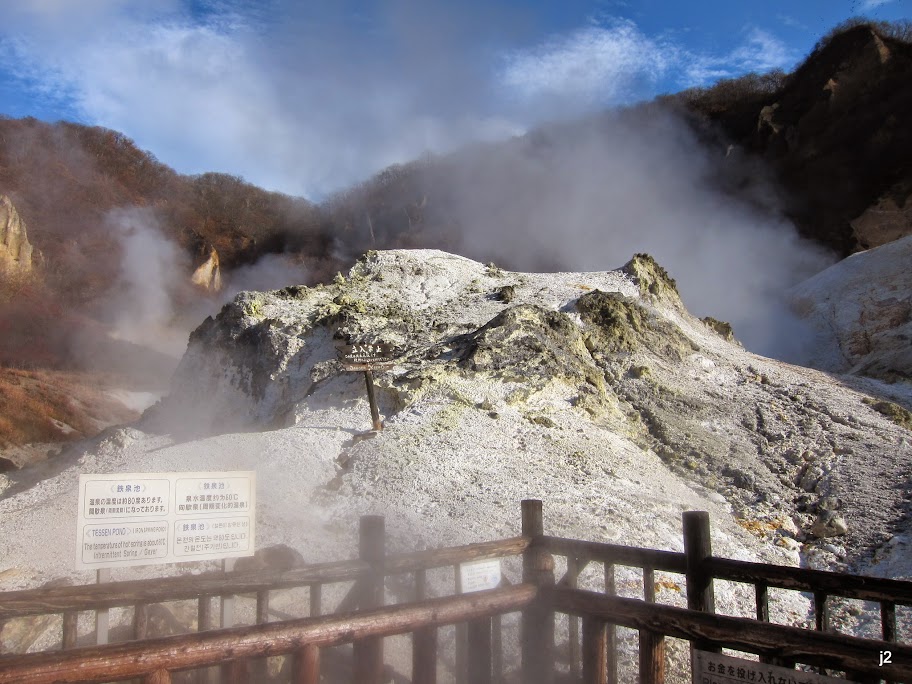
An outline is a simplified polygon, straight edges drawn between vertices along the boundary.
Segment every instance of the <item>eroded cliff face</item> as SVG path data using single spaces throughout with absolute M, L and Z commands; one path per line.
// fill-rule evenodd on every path
M 912 101 L 908 75 L 912 69 L 912 44 L 883 36 L 874 27 L 861 25 L 841 33 L 812 55 L 787 78 L 781 89 L 754 102 L 749 99 L 707 114 L 721 125 L 733 142 L 767 159 L 784 191 L 784 206 L 800 233 L 844 256 L 911 234 L 912 175 L 907 164 L 912 148 L 912 128 L 906 124 Z
M 879 378 L 891 382 L 912 382 L 912 269 L 912 236 L 907 236 L 876 248 L 855 254 L 823 271 L 792 289 L 791 294 L 795 311 L 809 321 L 816 333 L 813 361 L 814 366 L 825 370 Z
M 205 261 L 198 266 L 191 276 L 191 282 L 198 287 L 209 292 L 219 292 L 222 288 L 222 284 L 220 266 L 220 261 L 218 253 L 214 247 L 210 246 L 208 256 Z
M 195 434 L 292 426 L 326 407 L 363 402 L 363 380 L 339 368 L 336 344 L 384 340 L 396 350 L 397 366 L 376 376 L 379 402 L 388 424 L 383 440 L 359 447 L 345 458 L 340 487 L 351 470 L 361 482 L 413 482 L 427 457 L 403 457 L 417 445 L 423 450 L 452 439 L 495 444 L 509 432 L 508 444 L 539 445 L 527 454 L 535 469 L 556 458 L 572 471 L 598 469 L 612 459 L 575 448 L 559 457 L 569 429 L 603 436 L 623 452 L 660 460 L 673 474 L 725 497 L 740 518 L 752 520 L 793 551 L 805 540 L 837 538 L 829 547 L 832 558 L 870 551 L 906 525 L 904 494 L 883 494 L 884 477 L 903 483 L 912 461 L 910 432 L 875 403 L 898 407 L 904 385 L 889 386 L 836 377 L 752 355 L 730 339 L 720 321 L 701 322 L 685 310 L 670 277 L 651 258 L 639 254 L 621 270 L 592 273 L 516 273 L 430 249 L 368 253 L 347 276 L 325 285 L 243 293 L 194 332 L 168 398 L 145 416 L 144 428 Z
M 28 239 L 25 221 L 21 219 L 16 209 L 7 195 L 0 195 L 0 272 L 19 274 L 29 274 L 32 270 L 32 262 L 33 248 Z

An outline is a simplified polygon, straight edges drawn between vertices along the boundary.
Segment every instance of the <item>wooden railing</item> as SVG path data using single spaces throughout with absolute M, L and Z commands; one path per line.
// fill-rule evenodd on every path
M 781 633 L 779 625 L 768 625 L 773 630 L 757 633 L 778 635 L 785 638 L 805 637 L 805 641 L 788 641 L 800 651 L 803 646 L 810 650 L 800 656 L 786 648 L 769 648 L 760 640 L 754 648 L 739 648 L 759 655 L 764 662 L 792 667 L 798 662 L 820 666 L 820 670 L 842 670 L 863 681 L 881 681 L 880 676 L 891 676 L 888 668 L 878 665 L 877 653 L 892 649 L 893 656 L 897 654 L 896 605 L 912 605 L 912 582 L 732 560 L 712 556 L 709 518 L 706 512 L 687 512 L 683 514 L 684 553 L 672 552 L 543 536 L 534 540 L 532 546 L 567 558 L 567 572 L 559 582 L 556 596 L 568 601 L 564 588 L 575 589 L 581 573 L 590 562 L 601 562 L 604 567 L 604 596 L 611 599 L 606 605 L 616 606 L 615 566 L 641 568 L 643 580 L 643 601 L 637 601 L 640 620 L 645 614 L 663 620 L 671 606 L 658 606 L 655 612 L 648 606 L 655 603 L 655 571 L 661 571 L 685 575 L 688 609 L 704 614 L 699 620 L 718 620 L 722 623 L 740 618 L 704 615 L 715 613 L 714 580 L 724 580 L 754 585 L 756 621 L 737 623 L 753 627 L 757 622 L 769 623 L 769 587 L 808 592 L 813 596 L 816 632 L 829 632 L 831 628 L 827 599 L 833 596 L 878 602 L 880 606 L 882 641 L 866 640 L 869 645 L 858 647 L 860 641 L 853 637 L 846 637 L 866 654 L 864 661 L 839 656 L 831 649 L 814 657 L 816 645 L 838 643 L 815 640 L 825 635 L 797 628 Z M 595 627 L 583 621 L 583 633 L 594 639 L 592 629 L 600 634 L 604 627 L 605 661 L 599 661 L 599 678 L 583 680 L 611 684 L 618 683 L 615 624 L 639 629 L 639 667 L 641 684 L 652 684 L 664 681 L 665 653 L 664 636 L 676 636 L 674 632 L 651 628 L 654 622 L 625 623 L 618 618 Z M 586 642 L 580 643 L 578 619 L 580 612 L 566 611 L 570 616 L 569 632 L 572 675 L 586 670 Z M 727 645 L 718 638 L 704 638 L 698 630 L 689 637 L 701 650 L 716 651 Z M 912 660 L 905 660 L 905 679 L 912 682 Z M 686 623 L 695 630 L 699 622 Z
M 0 656 L 0 682 L 85 682 L 141 677 L 148 683 L 170 682 L 170 672 L 221 665 L 223 682 L 248 682 L 251 660 L 290 653 L 294 662 L 293 682 L 318 683 L 322 648 L 353 642 L 352 682 L 371 684 L 384 680 L 383 636 L 412 633 L 412 682 L 436 683 L 438 627 L 466 623 L 464 653 L 456 680 L 487 684 L 501 677 L 506 668 L 498 653 L 501 614 L 521 610 L 521 680 L 526 684 L 551 684 L 555 677 L 555 613 L 568 615 L 571 680 L 594 684 L 618 683 L 616 624 L 639 631 L 639 680 L 644 684 L 661 684 L 665 677 L 665 637 L 685 638 L 704 651 L 719 651 L 723 647 L 758 654 L 764 662 L 793 666 L 796 662 L 845 672 L 862 682 L 912 681 L 912 647 L 896 644 L 896 605 L 912 605 L 912 583 L 723 559 L 712 556 L 707 513 L 684 513 L 684 553 L 655 550 L 545 536 L 541 501 L 522 502 L 522 536 L 490 542 L 386 557 L 382 517 L 362 517 L 358 560 L 313 565 L 282 572 L 232 573 L 0 593 L 0 620 L 49 613 L 64 614 L 64 651 Z M 75 648 L 75 612 L 133 605 L 137 625 L 148 604 L 185 599 L 199 600 L 200 633 L 145 640 L 143 630 L 134 627 L 136 642 Z M 428 598 L 427 571 L 472 560 L 521 555 L 523 560 L 522 583 L 472 594 Z M 827 599 L 830 595 L 880 602 L 883 641 L 828 633 Z M 768 588 L 808 592 L 814 597 L 816 631 L 769 623 Z M 256 626 L 206 631 L 209 597 L 251 593 L 257 595 Z M 754 585 L 757 620 L 715 615 L 713 584 L 718 579 Z M 268 623 L 270 591 L 305 586 L 310 588 L 310 617 Z M 686 581 L 687 609 L 655 603 L 655 572 L 677 573 Z M 385 606 L 384 578 L 401 573 L 414 573 L 414 602 Z M 616 566 L 641 568 L 644 600 L 616 597 Z M 331 615 L 322 615 L 321 590 L 325 584 L 356 582 Z M 578 589 L 581 574 L 593 561 L 603 565 L 604 593 Z M 566 572 L 559 581 L 554 578 L 554 555 L 566 557 Z M 878 652 L 892 651 L 891 662 L 878 664 Z

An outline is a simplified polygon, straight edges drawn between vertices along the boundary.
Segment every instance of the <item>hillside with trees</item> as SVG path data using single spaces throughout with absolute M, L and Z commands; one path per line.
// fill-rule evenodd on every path
M 550 125 L 505 142 L 472 146 L 445 156 L 430 156 L 391 167 L 319 204 L 266 190 L 226 174 L 180 175 L 119 132 L 71 123 L 0 117 L 0 195 L 7 195 L 28 226 L 36 266 L 30 278 L 0 277 L 0 367 L 84 374 L 90 384 L 101 357 L 114 371 L 134 378 L 111 381 L 129 385 L 138 373 L 163 384 L 172 360 L 111 337 L 105 323 L 105 308 L 125 264 L 122 243 L 110 219 L 112 210 L 141 209 L 185 258 L 180 279 L 173 283 L 175 301 L 193 313 L 195 299 L 213 296 L 190 285 L 190 273 L 215 251 L 226 276 L 271 254 L 301 264 L 308 285 L 329 279 L 367 249 L 422 247 L 446 249 L 513 268 L 509 247 L 486 255 L 475 253 L 466 229 L 481 214 L 496 220 L 503 206 L 551 192 L 549 185 L 565 171 L 552 159 L 573 159 L 573 150 L 619 122 L 636 121 L 648 126 L 672 110 L 717 157 L 739 158 L 738 165 L 719 166 L 711 180 L 720 190 L 763 208 L 771 193 L 801 234 L 843 255 L 912 233 L 912 130 L 906 121 L 912 108 L 912 29 L 908 23 L 883 24 L 855 21 L 832 30 L 793 73 L 751 74 L 583 120 Z M 558 265 L 543 253 L 523 268 L 545 270 Z M 59 436 L 60 427 L 30 430 L 29 441 Z M 507 176 L 512 182 L 509 197 L 491 181 Z M 463 210 L 471 199 L 475 215 Z M 13 401 L 0 412 L 13 411 Z

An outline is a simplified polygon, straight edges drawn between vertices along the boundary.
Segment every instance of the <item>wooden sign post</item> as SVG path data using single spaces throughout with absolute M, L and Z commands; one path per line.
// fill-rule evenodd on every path
M 363 371 L 371 414 L 373 430 L 378 431 L 383 429 L 376 401 L 373 379 L 373 370 L 378 369 L 385 369 L 394 365 L 391 345 L 380 342 L 346 345 L 340 348 L 343 371 Z

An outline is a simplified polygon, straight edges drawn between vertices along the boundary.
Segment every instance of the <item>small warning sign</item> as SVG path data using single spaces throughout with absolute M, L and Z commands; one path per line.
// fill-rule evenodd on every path
M 849 680 L 831 677 L 758 662 L 695 649 L 693 659 L 693 684 L 741 684 L 750 682 L 756 684 L 858 684 Z
M 149 473 L 80 475 L 76 551 L 76 569 L 84 569 L 157 564 L 182 561 L 250 556 L 254 554 L 255 471 L 233 472 Z
M 497 588 L 501 582 L 501 564 L 499 559 L 487 559 L 462 563 L 459 566 L 460 589 L 461 593 L 469 593 Z

